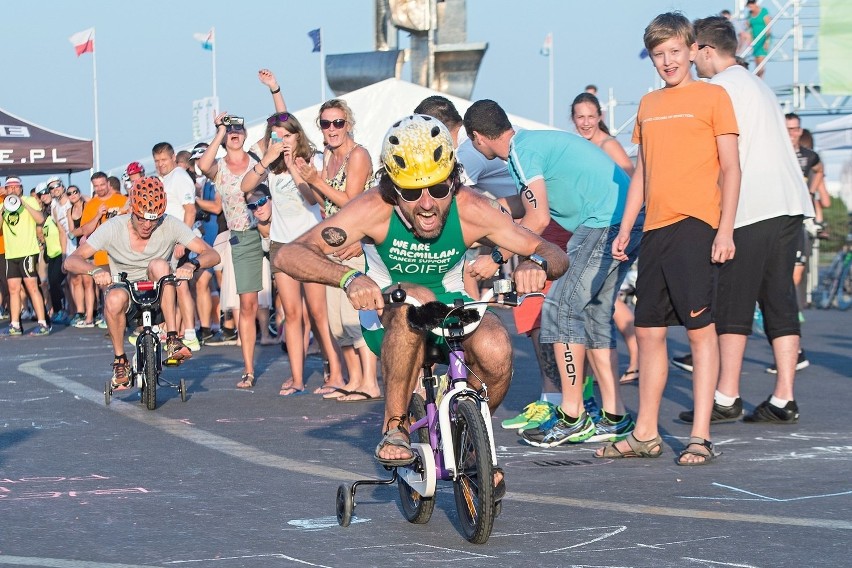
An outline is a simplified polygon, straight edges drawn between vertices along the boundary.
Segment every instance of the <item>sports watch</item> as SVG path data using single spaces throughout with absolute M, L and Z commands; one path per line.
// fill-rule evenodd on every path
M 495 247 L 492 250 L 490 254 L 492 260 L 499 265 L 503 265 L 506 261 L 499 249 Z
M 200 267 L 200 262 L 196 259 L 198 258 L 190 258 L 180 266 L 182 267 L 186 265 L 186 264 L 190 264 L 194 266 L 194 271 L 196 271 L 201 268 Z
M 546 272 L 548 267 L 547 260 L 535 253 L 528 256 L 527 260 L 531 261 L 536 264 Z

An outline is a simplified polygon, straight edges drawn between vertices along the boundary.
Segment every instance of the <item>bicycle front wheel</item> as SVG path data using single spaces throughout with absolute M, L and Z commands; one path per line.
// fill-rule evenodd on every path
M 148 410 L 155 410 L 157 402 L 157 387 L 158 373 L 157 349 L 154 337 L 148 334 L 140 336 L 143 367 L 143 376 L 144 382 L 142 392 L 142 401 L 146 406 Z
M 400 478 L 397 483 L 403 512 L 408 521 L 415 524 L 425 524 L 430 520 L 435 506 L 434 496 L 425 498 L 412 488 L 404 479 Z M 412 424 L 426 415 L 425 404 L 420 395 L 415 393 L 412 397 L 408 408 L 409 424 Z M 417 442 L 429 445 L 429 434 L 428 429 L 424 427 L 410 433 L 411 443 Z
M 493 482 L 493 472 L 488 434 L 477 402 L 470 399 L 462 399 L 457 401 L 454 415 L 453 440 L 458 476 L 454 483 L 455 501 L 461 527 L 466 539 L 475 544 L 484 544 L 490 536 L 494 519 Z
M 842 310 L 846 310 L 852 307 L 852 263 L 846 263 L 840 275 L 840 280 L 836 296 L 836 301 L 838 309 Z

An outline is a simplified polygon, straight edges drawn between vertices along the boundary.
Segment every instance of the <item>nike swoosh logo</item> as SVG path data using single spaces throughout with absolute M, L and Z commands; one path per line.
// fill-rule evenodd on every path
M 709 308 L 706 306 L 697 311 L 691 310 L 690 313 L 690 317 L 695 318 L 699 316 L 705 311 Z

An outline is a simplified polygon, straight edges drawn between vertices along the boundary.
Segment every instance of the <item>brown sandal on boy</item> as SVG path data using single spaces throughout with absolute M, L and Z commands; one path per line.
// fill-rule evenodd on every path
M 662 438 L 658 435 L 653 439 L 646 441 L 641 441 L 636 438 L 632 432 L 623 440 L 627 442 L 629 449 L 623 452 L 615 445 L 619 442 L 613 442 L 601 448 L 602 453 L 595 452 L 594 457 L 602 459 L 607 458 L 615 459 L 626 458 L 658 458 L 662 453 Z

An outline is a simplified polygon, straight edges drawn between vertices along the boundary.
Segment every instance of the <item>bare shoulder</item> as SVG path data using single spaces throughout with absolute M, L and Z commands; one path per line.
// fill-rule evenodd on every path
M 494 199 L 490 198 L 471 188 L 464 186 L 458 192 L 455 197 L 460 218 L 464 222 L 468 222 L 480 224 L 488 224 L 494 219 L 506 214 L 499 202 Z

